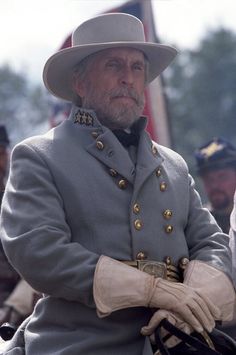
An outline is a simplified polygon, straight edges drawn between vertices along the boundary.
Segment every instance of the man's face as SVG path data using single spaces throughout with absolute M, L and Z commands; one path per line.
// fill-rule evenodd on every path
M 126 128 L 131 126 L 141 115 L 144 107 L 145 69 L 145 63 L 143 53 L 135 49 L 127 48 L 117 48 L 104 50 L 98 53 L 95 60 L 92 61 L 87 69 L 86 79 L 82 81 L 77 80 L 75 89 L 82 99 L 83 107 L 95 110 L 100 122 L 111 129 L 120 128 Z
M 217 210 L 229 210 L 232 208 L 233 202 L 234 193 L 236 188 L 236 170 L 232 168 L 221 168 L 223 169 L 218 169 L 210 171 L 205 172 L 202 176 L 203 183 L 209 200 L 213 208 Z

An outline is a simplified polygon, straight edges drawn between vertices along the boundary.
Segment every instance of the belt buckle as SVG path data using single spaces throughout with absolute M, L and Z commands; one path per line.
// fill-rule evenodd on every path
M 150 275 L 154 276 L 155 278 L 159 277 L 165 279 L 167 279 L 167 267 L 165 263 L 149 260 L 137 260 L 137 263 L 138 269 L 149 274 Z

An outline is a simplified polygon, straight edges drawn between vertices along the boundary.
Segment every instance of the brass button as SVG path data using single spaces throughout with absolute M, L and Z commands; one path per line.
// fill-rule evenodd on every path
M 133 207 L 133 211 L 136 215 L 137 214 L 140 212 L 140 205 L 137 203 L 135 203 Z
M 172 211 L 169 209 L 165 210 L 163 213 L 163 217 L 166 219 L 170 219 L 172 216 Z
M 173 230 L 173 226 L 171 225 L 166 225 L 165 228 L 165 232 L 169 234 L 170 232 L 171 234 Z
M 185 257 L 184 257 L 180 259 L 179 262 L 179 267 L 183 270 L 185 270 L 189 262 L 189 259 Z
M 96 139 L 99 135 L 100 134 L 96 131 L 92 131 L 94 132 L 91 132 L 92 137 Z
M 127 181 L 125 179 L 121 179 L 118 183 L 119 188 L 122 189 L 126 189 L 127 185 Z
M 96 145 L 97 149 L 102 150 L 104 149 L 104 145 L 103 142 L 98 140 L 96 143 Z
M 112 177 L 118 176 L 117 175 L 117 171 L 111 168 L 110 170 L 109 168 L 109 172 Z
M 134 222 L 134 226 L 136 230 L 141 230 L 143 226 L 142 223 L 142 221 L 138 219 L 137 218 Z
M 152 151 L 153 155 L 157 155 L 158 151 L 156 147 L 153 145 L 152 147 Z
M 162 172 L 161 168 L 158 168 L 156 171 L 156 176 L 159 177 L 160 177 Z
M 163 181 L 160 185 L 160 191 L 164 192 L 166 190 L 167 186 L 168 185 L 164 182 Z
M 147 259 L 147 256 L 145 252 L 140 251 L 140 252 L 137 253 L 136 258 L 138 260 L 143 260 Z

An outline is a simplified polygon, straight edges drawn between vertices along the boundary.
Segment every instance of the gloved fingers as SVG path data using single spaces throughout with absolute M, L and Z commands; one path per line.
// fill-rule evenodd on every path
M 205 303 L 206 304 L 208 309 L 215 320 L 220 319 L 221 319 L 221 313 L 222 313 L 218 306 L 217 306 L 204 294 L 198 290 L 196 290 L 196 292 Z
M 195 313 L 198 313 L 199 307 L 195 307 L 192 305 L 190 306 L 185 304 L 181 304 L 176 307 L 175 312 L 188 324 L 195 330 L 200 333 L 201 332 L 204 330 L 203 326 L 199 320 L 198 321 L 198 316 L 195 315 Z
M 162 319 L 166 319 L 171 323 L 187 334 L 189 334 L 194 330 L 190 327 L 191 326 L 182 320 L 178 315 L 173 312 L 172 312 L 165 310 L 157 310 L 153 315 L 147 326 L 146 326 L 141 329 L 141 333 L 144 335 L 149 335 L 152 343 L 155 344 L 155 337 L 154 332 L 155 330 L 158 326 Z M 166 346 L 169 348 L 176 346 L 177 344 L 181 342 L 182 341 L 178 338 L 174 336 L 170 336 L 169 332 L 162 327 L 161 330 L 161 335 L 162 339 L 166 338 L 166 337 L 169 333 L 169 336 L 165 342 Z
M 192 310 L 192 311 L 203 327 L 205 329 L 209 332 L 213 331 L 212 330 L 215 326 L 215 321 L 214 317 L 208 307 L 209 303 L 208 304 L 201 298 L 197 298 L 196 301 L 197 306 L 195 308 L 193 305 Z
M 159 310 L 154 313 L 149 322 L 148 325 L 141 328 L 141 334 L 145 336 L 150 335 L 153 333 L 158 326 L 161 321 L 166 318 L 168 321 L 174 325 L 176 324 L 176 320 L 175 319 L 171 313 L 165 310 Z
M 180 316 L 198 332 L 202 332 L 204 329 L 211 332 L 215 325 L 215 320 L 209 308 L 217 313 L 217 308 L 212 304 L 211 306 L 211 301 L 205 297 L 203 297 L 195 291 L 190 295 L 190 296 L 178 304 L 175 310 Z

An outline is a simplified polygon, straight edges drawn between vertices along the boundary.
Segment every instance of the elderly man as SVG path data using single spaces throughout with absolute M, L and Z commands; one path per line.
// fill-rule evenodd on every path
M 198 172 L 203 182 L 206 193 L 210 204 L 209 208 L 224 233 L 229 233 L 230 223 L 230 217 L 233 207 L 233 199 L 236 186 L 236 148 L 229 142 L 223 138 L 217 137 L 202 146 L 195 152 Z
M 44 70 L 44 81 L 47 87 L 54 95 L 74 103 L 69 119 L 43 136 L 32 137 L 17 145 L 13 151 L 10 176 L 4 197 L 1 224 L 4 248 L 13 265 L 35 289 L 45 295 L 39 300 L 25 330 L 25 350 L 21 353 L 43 355 L 61 354 L 133 355 L 153 353 L 148 335 L 152 333 L 162 317 L 166 317 L 186 331 L 211 331 L 217 319 L 227 319 L 231 317 L 234 295 L 231 279 L 231 261 L 227 235 L 223 234 L 208 211 L 202 208 L 201 202 L 184 160 L 176 153 L 153 142 L 145 131 L 146 118 L 141 117 L 144 104 L 144 87 L 161 73 L 170 63 L 176 55 L 176 50 L 168 46 L 146 42 L 142 23 L 134 16 L 115 13 L 98 16 L 81 24 L 73 33 L 73 46 L 57 53 L 47 60 Z M 11 354 L 18 354 L 19 348 L 13 339 Z

